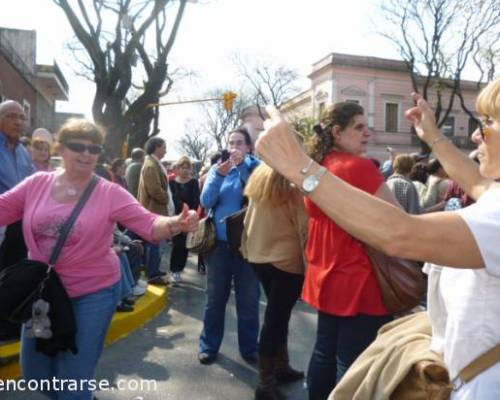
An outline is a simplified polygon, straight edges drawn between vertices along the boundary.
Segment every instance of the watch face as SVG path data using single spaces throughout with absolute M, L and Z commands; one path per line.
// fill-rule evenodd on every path
M 318 181 L 316 177 L 314 176 L 308 176 L 303 182 L 302 186 L 304 191 L 308 193 L 312 192 L 316 187 L 318 183 Z

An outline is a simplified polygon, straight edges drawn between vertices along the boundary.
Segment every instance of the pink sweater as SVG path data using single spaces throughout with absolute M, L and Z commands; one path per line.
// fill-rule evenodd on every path
M 115 184 L 101 178 L 75 223 L 63 248 L 55 267 L 70 297 L 77 297 L 92 293 L 116 283 L 120 278 L 119 258 L 111 248 L 115 224 L 119 223 L 138 234 L 148 241 L 152 241 L 152 230 L 153 224 L 158 215 L 151 213 L 142 207 L 130 193 Z M 69 216 L 76 203 L 58 203 L 51 195 L 55 181 L 56 173 L 39 172 L 27 178 L 11 190 L 0 195 L 0 226 L 9 224 L 22 219 L 24 236 L 29 252 L 29 258 L 44 262 L 48 262 L 62 225 Z

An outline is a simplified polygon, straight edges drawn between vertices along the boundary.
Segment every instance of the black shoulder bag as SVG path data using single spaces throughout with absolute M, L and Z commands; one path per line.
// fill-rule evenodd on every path
M 69 233 L 73 225 L 98 182 L 99 178 L 94 175 L 73 210 L 68 219 L 62 227 L 48 264 L 35 260 L 25 259 L 0 271 L 0 320 L 5 320 L 16 323 L 24 323 L 32 317 L 32 308 L 35 301 L 42 298 L 46 282 L 49 278 Z
M 244 220 L 246 215 L 248 199 L 243 195 L 242 207 L 241 209 L 229 215 L 225 218 L 226 226 L 226 232 L 228 245 L 231 251 L 237 255 L 241 255 L 240 246 L 241 248 L 241 241 L 244 229 Z M 240 178 L 243 192 L 245 187 L 245 182 Z

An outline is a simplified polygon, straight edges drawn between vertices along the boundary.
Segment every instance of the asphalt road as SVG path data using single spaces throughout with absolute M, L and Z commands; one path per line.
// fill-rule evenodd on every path
M 247 364 L 238 353 L 234 297 L 231 296 L 226 312 L 226 325 L 224 341 L 217 361 L 209 366 L 202 365 L 197 361 L 198 339 L 202 326 L 201 322 L 205 299 L 204 288 L 205 280 L 203 275 L 198 274 L 193 266 L 194 259 L 190 259 L 189 264 L 183 274 L 183 281 L 179 286 L 170 289 L 170 299 L 168 309 L 144 327 L 105 350 L 98 367 L 97 379 L 110 381 L 111 389 L 94 393 L 99 400 L 190 400 L 194 399 L 213 400 L 252 400 L 257 379 L 256 366 Z M 316 313 L 300 301 L 294 308 L 290 325 L 289 346 L 293 366 L 305 370 L 312 350 L 316 321 Z M 290 400 L 306 400 L 307 396 L 302 381 L 280 387 L 283 394 Z M 45 398 L 36 392 L 0 392 L 0 400 L 40 400 Z M 265 296 L 261 300 L 261 317 L 265 306 Z

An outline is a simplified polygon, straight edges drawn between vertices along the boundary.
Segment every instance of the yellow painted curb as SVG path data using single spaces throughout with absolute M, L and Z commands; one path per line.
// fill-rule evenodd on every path
M 157 316 L 162 311 L 166 308 L 167 302 L 168 287 L 149 285 L 146 294 L 138 299 L 135 305 L 133 312 L 127 312 L 115 313 L 106 338 L 106 345 L 110 345 L 127 336 L 140 328 Z M 18 358 L 20 350 L 20 342 L 14 342 L 0 347 L 0 380 L 15 379 L 21 377 L 21 372 Z M 13 358 L 11 362 L 2 363 L 2 359 L 8 360 L 9 358 Z

